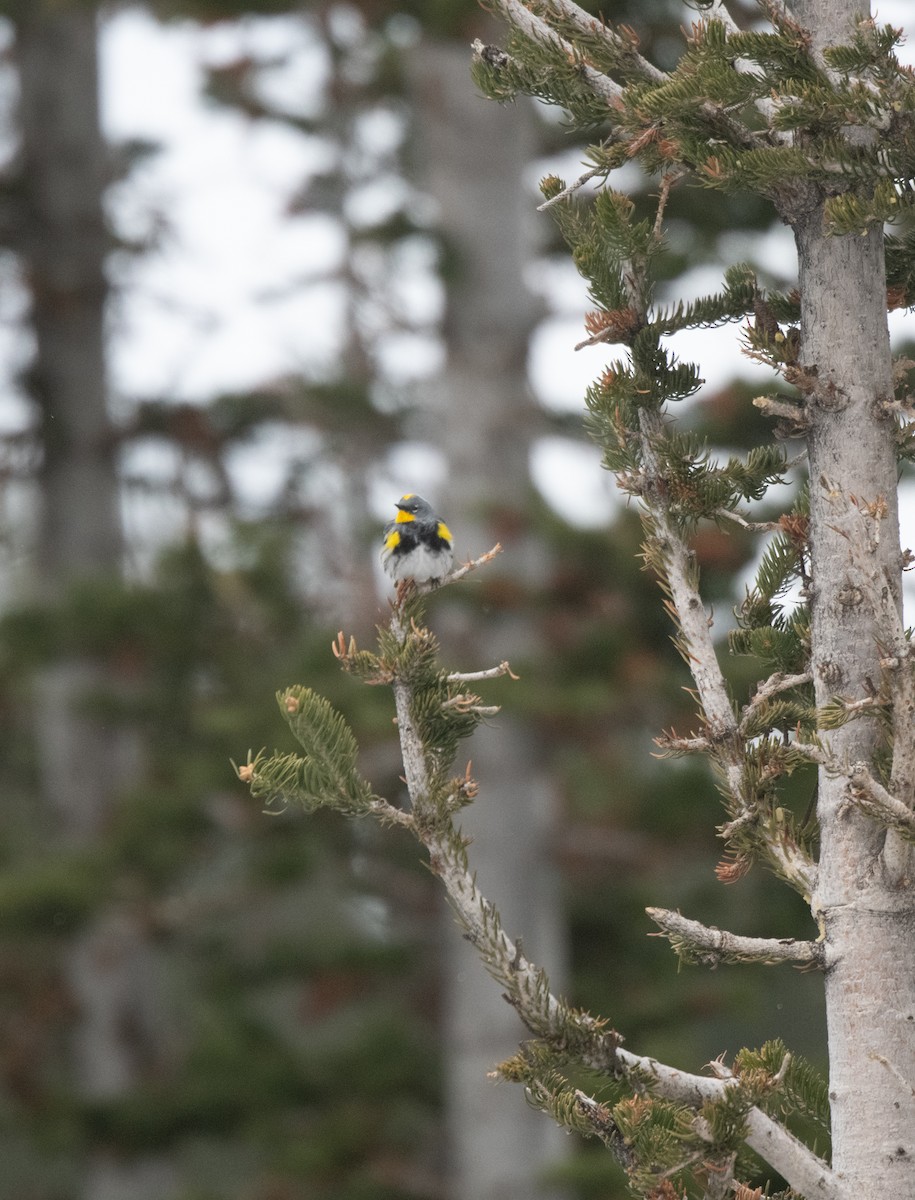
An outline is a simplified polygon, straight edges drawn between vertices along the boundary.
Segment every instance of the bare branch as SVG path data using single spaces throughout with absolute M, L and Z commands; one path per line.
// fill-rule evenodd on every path
M 496 543 L 491 549 L 475 559 L 462 564 L 439 581 L 432 580 L 417 584 L 415 581 L 409 579 L 401 581 L 398 585 L 397 594 L 400 599 L 414 590 L 420 594 L 427 594 L 458 581 L 468 574 L 482 566 L 486 565 L 501 553 L 503 549 L 500 543 Z
M 442 710 L 452 710 L 462 714 L 473 713 L 486 717 L 497 715 L 500 710 L 500 706 L 485 706 L 480 701 L 480 697 L 473 695 L 458 694 L 443 702 Z
M 668 754 L 685 754 L 700 753 L 707 754 L 712 752 L 713 746 L 709 738 L 704 736 L 691 736 L 681 737 L 673 733 L 664 734 L 653 739 L 655 743 L 664 753 L 654 757 L 662 757 Z
M 869 767 L 865 762 L 860 761 L 852 764 L 848 774 L 851 797 L 857 805 L 890 829 L 894 829 L 908 840 L 915 839 L 915 813 L 871 775 Z
M 782 419 L 791 422 L 792 432 L 801 433 L 809 427 L 809 418 L 805 406 L 786 400 L 782 400 L 769 396 L 761 395 L 753 399 L 752 404 L 766 416 Z M 748 351 L 747 356 L 763 363 L 769 367 L 773 364 L 764 356 Z
M 848 700 L 842 697 L 837 697 L 837 703 L 841 705 L 848 717 L 855 717 L 866 713 L 870 710 L 887 707 L 887 700 L 878 694 L 863 697 L 857 700 Z
M 444 586 L 458 581 L 468 574 L 482 566 L 486 565 L 501 553 L 503 549 L 500 543 L 496 543 L 491 549 L 476 559 L 468 561 L 452 571 L 441 582 L 440 586 Z
M 554 205 L 572 195 L 593 178 L 604 173 L 604 168 L 594 167 L 585 172 L 558 193 L 537 206 L 537 212 L 544 212 Z
M 820 765 L 829 770 L 839 773 L 836 769 L 832 758 L 823 747 L 813 743 L 806 743 L 794 740 L 790 742 L 791 749 L 801 754 L 811 762 Z
M 746 1115 L 747 1131 L 746 1144 L 764 1160 L 774 1165 L 773 1158 L 779 1158 L 777 1169 L 795 1191 L 806 1197 L 815 1197 L 825 1200 L 853 1200 L 858 1194 L 856 1189 L 852 1189 L 788 1130 L 755 1106 Z
M 778 528 L 779 521 L 757 522 L 748 521 L 738 513 L 722 508 L 715 510 L 714 516 L 729 520 L 737 524 L 742 528 L 748 531 L 755 532 L 770 532 Z
M 808 672 L 798 674 L 788 675 L 776 673 L 757 685 L 757 691 L 742 711 L 739 725 L 740 733 L 744 733 L 750 721 L 767 702 L 774 696 L 797 687 L 809 684 L 812 680 L 812 675 Z
M 694 557 L 674 518 L 658 452 L 666 436 L 662 414 L 645 406 L 639 411 L 639 437 L 642 465 L 638 489 L 650 517 L 652 527 L 651 542 L 657 546 L 663 563 L 663 576 L 679 631 L 680 648 L 693 676 L 706 725 L 711 757 L 720 767 L 736 810 L 723 832 L 727 837 L 759 820 L 755 798 L 747 793 L 745 778 L 745 747 L 732 702 L 717 656 L 711 633 L 712 620 L 706 611 L 698 588 Z M 765 846 L 778 872 L 803 895 L 812 895 L 816 876 L 815 862 L 792 838 L 769 836 Z M 630 308 L 642 316 L 647 304 L 631 272 L 624 270 L 622 276 Z M 659 207 L 666 201 L 666 192 L 661 192 Z M 660 237 L 660 227 L 655 222 L 655 237 Z M 688 751 L 695 747 L 682 745 Z
M 506 969 L 517 975 L 515 1007 L 524 1021 L 541 1037 L 544 1033 L 542 1013 L 524 998 L 539 995 L 543 974 L 519 952 L 518 947 L 497 926 L 493 946 L 494 910 L 491 904 L 480 896 L 474 879 L 466 864 L 460 869 L 438 834 L 422 835 L 430 853 L 430 865 L 439 876 L 472 941 L 480 950 L 488 970 L 498 979 Z M 544 998 L 547 1014 L 557 1030 L 572 1022 L 589 1035 L 588 1049 L 583 1052 L 583 1062 L 596 1070 L 626 1073 L 637 1087 L 697 1108 L 707 1101 L 721 1098 L 725 1090 L 737 1083 L 682 1072 L 648 1057 L 635 1054 L 619 1046 L 617 1035 L 606 1032 L 591 1016 L 573 1011 L 550 993 Z M 802 1194 L 841 1200 L 852 1200 L 852 1194 L 823 1161 L 784 1128 L 755 1107 L 747 1114 L 748 1144 Z M 488 955 L 497 950 L 501 961 L 494 963 Z
M 450 673 L 447 677 L 448 682 L 475 682 L 500 677 L 506 675 L 510 676 L 514 681 L 520 678 L 512 672 L 508 661 L 503 661 L 496 667 L 475 672 L 459 673 L 461 672 Z
M 624 340 L 618 327 L 612 325 L 608 327 L 600 330 L 581 341 L 575 344 L 573 348 L 576 352 L 600 344 L 614 344 L 619 343 Z
M 822 943 L 783 939 L 746 937 L 703 925 L 676 912 L 658 908 L 647 908 L 646 912 L 662 931 L 658 936 L 666 936 L 677 954 L 690 960 L 714 968 L 720 963 L 755 962 L 771 965 L 786 962 L 800 966 L 824 968 L 824 948 Z
M 429 797 L 428 775 L 422 743 L 414 722 L 411 707 L 412 688 L 400 678 L 396 678 L 393 684 L 397 724 L 405 774 L 404 776 L 413 812 L 422 812 L 427 804 Z M 399 613 L 395 612 L 391 623 L 400 636 L 405 632 L 399 621 Z
M 663 235 L 663 221 L 671 190 L 676 183 L 687 174 L 686 169 L 681 167 L 668 171 L 662 176 L 655 218 L 653 224 L 652 235 L 656 242 L 660 242 Z

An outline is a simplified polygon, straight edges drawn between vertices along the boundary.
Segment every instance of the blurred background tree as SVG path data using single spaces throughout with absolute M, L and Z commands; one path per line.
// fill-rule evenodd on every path
M 7 584 L 0 691 L 6 726 L 0 768 L 6 799 L 0 832 L 0 1102 L 4 1112 L 2 1196 L 101 1200 L 354 1197 L 623 1196 L 624 1185 L 604 1156 L 550 1138 L 541 1118 L 482 1078 L 521 1036 L 474 963 L 459 959 L 412 845 L 395 834 L 254 812 L 227 767 L 241 745 L 275 744 L 269 696 L 293 681 L 307 681 L 346 710 L 380 785 L 398 769 L 387 710 L 338 677 L 327 647 L 337 627 L 368 632 L 383 604 L 372 568 L 379 522 L 402 489 L 431 487 L 468 554 L 501 539 L 509 549 L 497 573 L 436 616 L 455 656 L 510 657 L 523 680 L 504 692 L 505 713 L 473 753 L 494 803 L 479 834 L 485 884 L 542 959 L 567 963 L 566 992 L 599 1010 L 611 984 L 632 1008 L 619 1016 L 643 1049 L 694 1067 L 764 1030 L 817 1057 L 813 1003 L 803 977 L 752 978 L 737 967 L 712 989 L 699 971 L 675 976 L 668 950 L 647 938 L 646 902 L 715 914 L 715 787 L 695 764 L 655 769 L 651 736 L 688 718 L 685 684 L 653 581 L 639 570 L 637 518 L 603 498 L 579 425 L 538 367 L 585 304 L 546 219 L 534 217 L 536 177 L 578 153 L 564 129 L 533 109 L 500 109 L 479 99 L 468 76 L 469 41 L 500 36 L 472 0 L 346 4 L 251 0 L 160 0 L 149 11 L 186 29 L 239 29 L 242 50 L 211 65 L 202 99 L 250 127 L 281 128 L 317 147 L 316 165 L 288 194 L 286 217 L 323 216 L 339 248 L 333 268 L 303 275 L 293 286 L 334 288 L 321 316 L 337 338 L 333 358 L 205 398 L 116 389 L 109 364 L 118 334 L 110 313 L 130 305 L 133 265 L 155 257 L 173 235 L 167 210 L 135 238 L 111 194 L 137 188 L 155 146 L 105 142 L 99 116 L 98 40 L 124 12 L 79 0 L 5 0 L 12 84 L 5 87 L 15 144 L 5 172 L 1 225 L 7 278 L 28 294 L 28 315 L 9 317 L 31 350 L 8 394 L 3 466 Z M 711 254 L 723 263 L 773 249 L 767 215 L 729 197 L 683 191 L 671 200 L 672 270 L 682 275 Z M 738 382 L 701 399 L 693 412 L 724 447 L 751 446 L 759 431 Z M 604 4 L 608 16 L 631 24 L 659 62 L 690 13 L 678 2 Z M 251 32 L 272 24 L 317 50 L 322 80 L 310 105 L 280 77 L 296 50 L 266 52 Z M 800 931 L 801 912 L 762 876 L 741 880 L 747 931 Z M 722 610 L 734 602 L 749 548 L 709 532 L 698 549 Z M 601 948 L 626 938 L 630 976 L 606 980 Z M 251 474 L 271 484 L 252 500 Z

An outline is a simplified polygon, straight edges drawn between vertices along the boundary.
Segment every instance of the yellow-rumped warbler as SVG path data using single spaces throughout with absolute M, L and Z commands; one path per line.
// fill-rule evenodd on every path
M 385 526 L 381 557 L 383 568 L 393 581 L 412 579 L 417 583 L 441 580 L 450 570 L 453 563 L 453 536 L 445 523 L 436 515 L 428 502 L 416 494 L 406 493 L 396 504 L 398 511 L 395 518 Z

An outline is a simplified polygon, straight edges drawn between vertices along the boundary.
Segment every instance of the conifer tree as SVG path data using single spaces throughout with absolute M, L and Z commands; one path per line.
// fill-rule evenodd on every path
M 481 961 L 531 1030 L 532 1040 L 497 1070 L 560 1124 L 601 1140 L 624 1167 L 636 1194 L 650 1197 L 762 1195 L 751 1183 L 762 1159 L 770 1188 L 805 1197 L 864 1198 L 915 1194 L 915 995 L 912 843 L 915 838 L 915 699 L 910 636 L 902 617 L 902 571 L 912 560 L 899 541 L 897 476 L 912 451 L 908 363 L 891 359 L 886 309 L 910 305 L 915 244 L 904 223 L 915 194 L 915 77 L 894 55 L 901 32 L 879 24 L 858 0 L 760 0 L 761 20 L 743 30 L 721 0 L 703 3 L 675 69 L 664 71 L 641 56 L 633 31 L 595 19 L 571 0 L 492 0 L 509 27 L 506 45 L 474 47 L 473 75 L 485 94 L 503 101 L 528 93 L 562 107 L 573 124 L 597 133 L 582 180 L 544 179 L 543 195 L 590 287 L 589 343 L 624 348 L 587 392 L 587 422 L 620 486 L 642 507 L 645 561 L 661 586 L 679 650 L 693 676 L 697 708 L 694 728 L 658 737 L 663 754 L 706 756 L 717 775 L 725 812 L 720 880 L 727 884 L 759 862 L 805 899 L 811 912 L 809 941 L 740 937 L 658 908 L 648 911 L 681 959 L 695 963 L 785 963 L 822 972 L 827 1016 L 829 1083 L 777 1040 L 692 1075 L 629 1048 L 607 1018 L 577 1010 L 551 991 L 546 974 L 503 928 L 495 903 L 479 893 L 458 816 L 486 784 L 455 760 L 461 740 L 493 711 L 472 689 L 510 667 L 458 673 L 440 664 L 421 588 L 402 587 L 373 652 L 340 635 L 334 653 L 351 675 L 392 688 L 409 803 L 381 798 L 360 772 L 355 742 L 343 718 L 307 687 L 289 686 L 278 700 L 303 753 L 255 757 L 238 772 L 259 799 L 377 817 L 418 837 Z M 747 266 L 731 265 L 718 293 L 686 303 L 659 304 L 652 291 L 671 192 L 685 183 L 765 198 L 794 233 L 798 258 L 797 288 L 767 294 Z M 680 330 L 742 321 L 746 351 L 781 374 L 786 391 L 754 401 L 773 424 L 771 444 L 724 462 L 676 419 L 678 405 L 701 388 L 700 367 L 677 360 L 666 340 Z M 729 651 L 753 658 L 761 678 L 748 695 L 732 695 L 722 670 L 690 540 L 706 522 L 749 529 L 768 539 L 755 580 L 739 609 Z M 754 523 L 751 507 L 794 467 L 806 472 L 806 488 L 774 522 Z M 610 185 L 613 170 L 633 160 L 657 178 L 655 205 L 645 212 Z M 795 811 L 785 787 L 800 772 L 816 777 L 815 815 Z M 601 183 L 591 203 L 578 198 L 585 177 Z M 489 556 L 453 571 L 451 585 Z

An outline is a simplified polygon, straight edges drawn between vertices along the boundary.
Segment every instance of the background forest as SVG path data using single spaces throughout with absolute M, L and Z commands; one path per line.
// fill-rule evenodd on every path
M 263 815 L 235 779 L 229 760 L 284 741 L 272 696 L 290 683 L 307 682 L 345 712 L 365 752 L 364 772 L 392 794 L 400 768 L 388 699 L 342 677 L 329 647 L 340 626 L 364 640 L 387 608 L 375 560 L 379 527 L 405 489 L 428 493 L 454 528 L 460 557 L 503 543 L 496 565 L 433 605 L 432 625 L 464 668 L 509 658 L 521 681 L 487 690 L 504 712 L 474 739 L 474 770 L 498 802 L 467 817 L 482 885 L 575 1005 L 612 1011 L 641 1049 L 695 1071 L 716 1055 L 777 1036 L 821 1062 L 822 1018 L 816 982 L 796 972 L 682 970 L 643 912 L 646 904 L 678 908 L 742 933 L 810 936 L 802 905 L 758 871 L 729 885 L 713 833 L 720 807 L 713 782 L 698 764 L 655 761 L 652 737 L 689 724 L 692 705 L 655 581 L 640 568 L 638 517 L 614 501 L 584 436 L 574 392 L 598 372 L 601 347 L 580 351 L 584 294 L 538 203 L 535 180 L 550 171 L 576 177 L 577 149 L 555 115 L 482 101 L 468 75 L 471 40 L 499 42 L 499 30 L 472 0 L 296 4 L 275 0 L 163 0 L 140 7 L 67 0 L 4 0 L 1 97 L 7 152 L 0 195 L 0 475 L 2 580 L 0 782 L 0 1200 L 485 1200 L 489 1197 L 623 1197 L 626 1185 L 604 1151 L 566 1138 L 485 1073 L 514 1050 L 523 1029 L 458 937 L 411 840 L 333 816 Z M 794 264 L 767 211 L 741 198 L 682 189 L 671 196 L 668 271 L 682 280 L 749 259 L 769 286 L 785 286 Z M 171 77 L 145 88 L 118 56 L 146 36 L 152 61 L 179 43 L 201 92 L 173 124 L 202 130 L 195 154 L 207 164 L 222 138 L 249 193 L 216 172 L 188 197 L 171 148 L 147 134 L 177 103 Z M 722 449 L 749 448 L 763 432 L 750 378 L 726 380 L 737 337 L 710 342 L 709 381 L 690 413 Z M 750 543 L 704 530 L 696 548 L 722 636 L 750 566 Z M 695 14 L 677 0 L 605 2 L 603 12 L 632 26 L 659 63 Z M 613 944 L 627 974 L 607 977 L 604 947 Z

